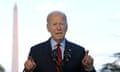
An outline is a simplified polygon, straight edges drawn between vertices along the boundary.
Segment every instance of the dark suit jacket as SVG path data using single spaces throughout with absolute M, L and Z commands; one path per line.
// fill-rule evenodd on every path
M 36 45 L 32 47 L 31 48 L 29 56 L 33 56 L 32 57 L 34 60 L 37 66 L 34 70 L 33 72 L 56 72 L 56 65 L 52 58 L 51 53 L 52 55 L 52 50 L 50 42 L 50 39 L 42 43 Z M 85 71 L 81 62 L 82 58 L 83 59 L 85 51 L 84 48 L 78 45 L 73 43 L 66 40 L 65 50 L 66 49 L 71 49 L 70 56 L 71 54 L 71 57 L 68 63 L 64 63 L 62 66 L 62 72 L 88 72 L 86 71 Z M 89 72 L 95 72 L 95 71 L 94 67 L 92 71 Z

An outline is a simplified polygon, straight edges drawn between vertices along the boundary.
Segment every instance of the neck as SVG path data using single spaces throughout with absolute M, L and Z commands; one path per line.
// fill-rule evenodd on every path
M 56 43 L 61 43 L 64 39 L 65 38 L 61 39 L 58 40 L 54 39 L 52 39 L 56 41 Z
M 63 39 L 59 40 L 54 40 L 58 43 L 61 43 Z

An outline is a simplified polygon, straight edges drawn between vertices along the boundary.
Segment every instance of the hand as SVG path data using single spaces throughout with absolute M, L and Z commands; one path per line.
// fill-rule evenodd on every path
M 27 61 L 25 62 L 24 66 L 26 71 L 30 71 L 34 69 L 35 69 L 36 65 L 36 64 L 31 56 L 29 56 Z
M 82 61 L 83 64 L 85 69 L 91 69 L 93 65 L 94 60 L 89 54 L 88 56 L 89 51 L 87 51 L 89 50 L 85 51 L 85 55 Z

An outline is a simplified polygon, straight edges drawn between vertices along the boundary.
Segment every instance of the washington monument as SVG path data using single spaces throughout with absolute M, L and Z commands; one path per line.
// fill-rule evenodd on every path
M 12 50 L 12 72 L 18 72 L 18 65 L 19 67 L 18 62 L 18 12 L 17 5 L 15 4 L 13 12 L 13 43 L 12 47 L 13 45 Z

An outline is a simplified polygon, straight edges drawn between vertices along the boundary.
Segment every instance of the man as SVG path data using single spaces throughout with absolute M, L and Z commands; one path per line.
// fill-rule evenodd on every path
M 89 55 L 88 54 L 89 51 L 85 51 L 85 49 L 81 46 L 71 42 L 66 39 L 65 36 L 66 33 L 68 28 L 67 19 L 66 15 L 63 13 L 59 11 L 54 11 L 49 14 L 48 13 L 47 20 L 47 29 L 49 33 L 50 31 L 51 36 L 47 41 L 40 43 L 32 47 L 31 48 L 29 56 L 27 61 L 25 62 L 24 67 L 25 67 L 24 71 L 27 72 L 96 72 L 94 67 L 93 64 L 93 58 Z

